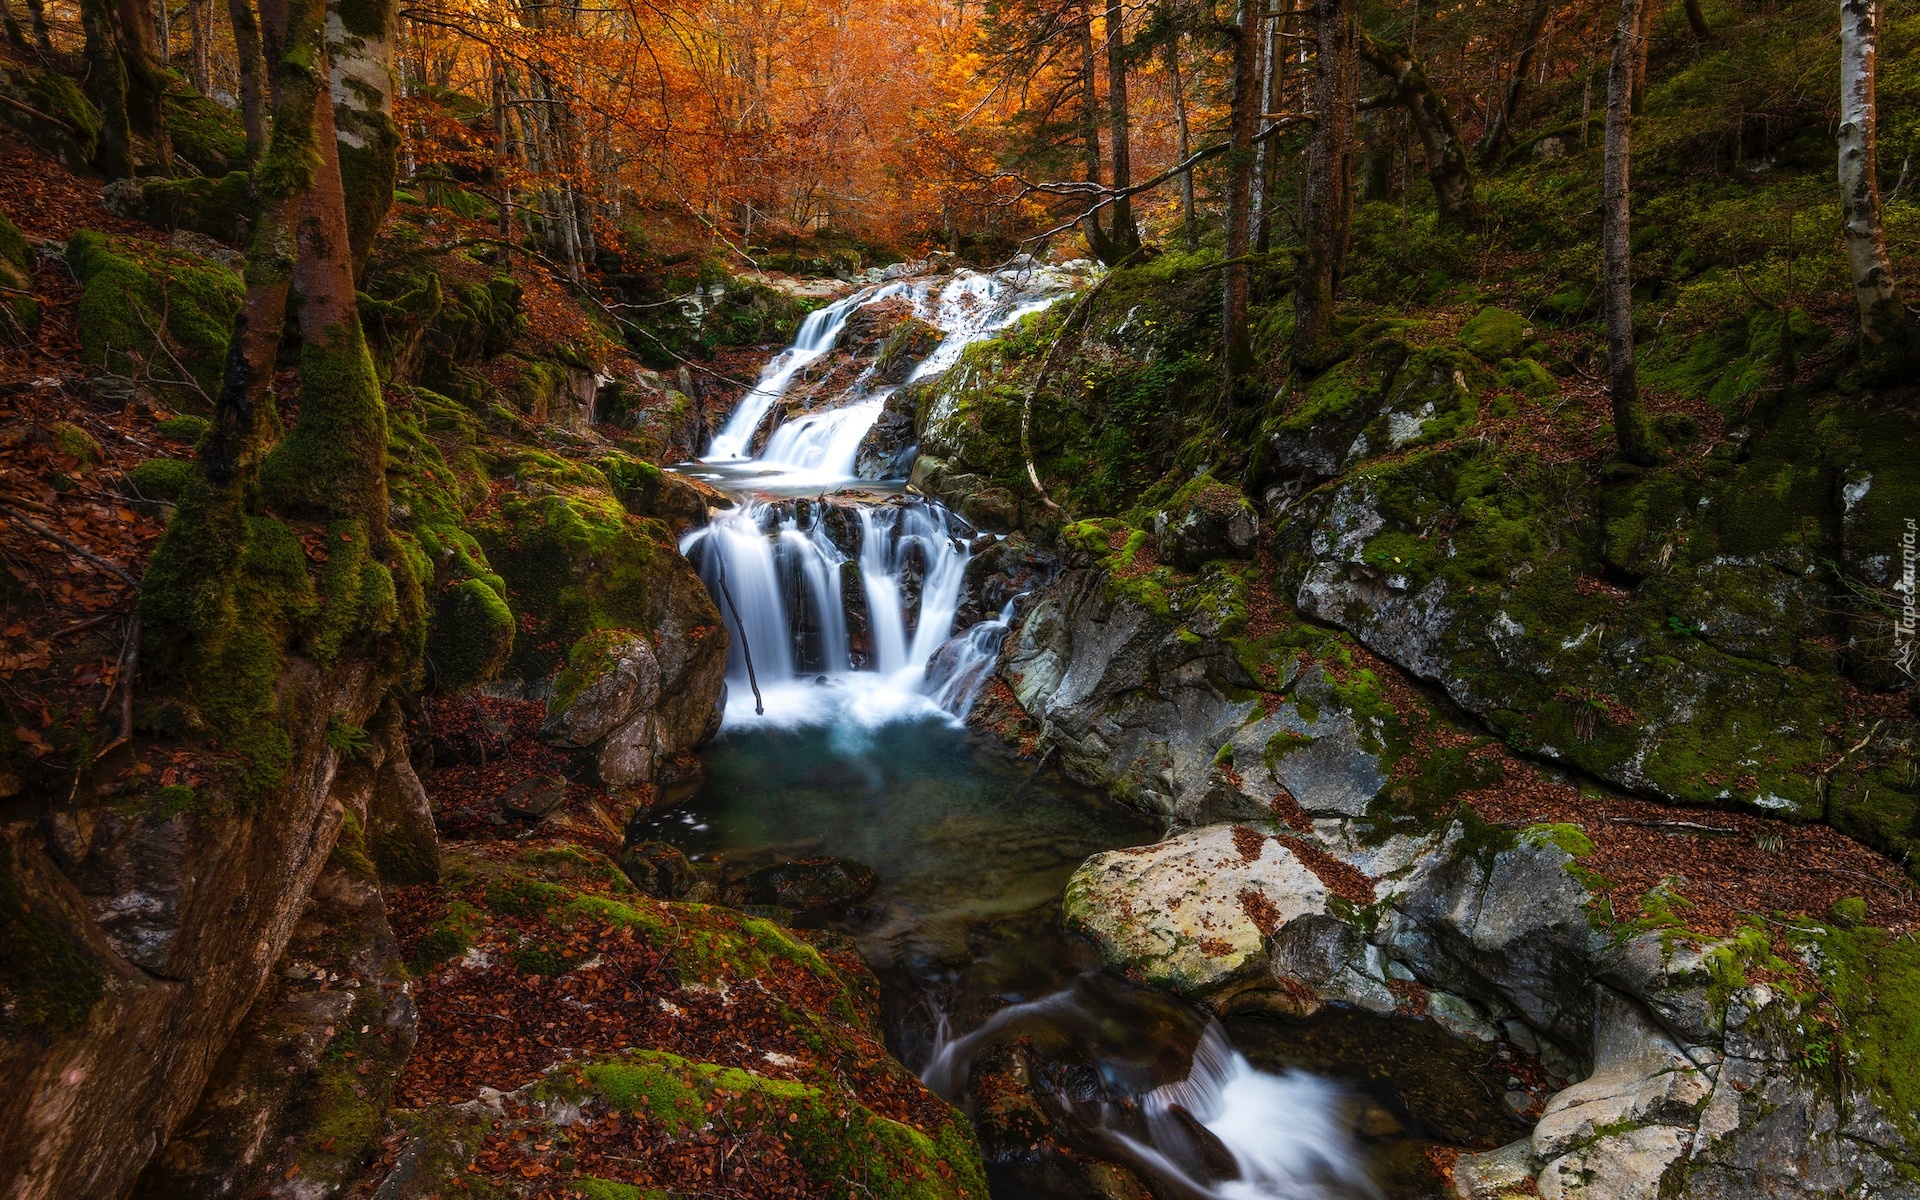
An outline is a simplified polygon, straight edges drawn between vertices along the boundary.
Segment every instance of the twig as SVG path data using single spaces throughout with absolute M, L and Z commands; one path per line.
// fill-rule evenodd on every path
M 735 625 L 739 629 L 741 646 L 748 674 L 750 686 L 755 696 L 756 706 L 756 715 L 764 715 L 764 708 L 753 665 L 751 660 L 750 645 L 745 626 L 726 583 L 724 569 L 716 574 L 716 579 L 729 610 L 733 614 Z
M 1609 818 L 1614 823 L 1646 827 L 1686 829 L 1725 835 L 1733 835 L 1741 832 L 1736 828 L 1713 826 L 1684 821 L 1655 820 L 1621 817 Z
M 1034 399 L 1051 371 L 1054 358 L 1068 331 L 1084 312 L 1089 311 L 1091 302 L 1114 277 L 1119 268 L 1141 253 L 1141 249 L 1136 249 L 1124 258 L 1081 296 L 1070 310 L 1043 357 L 1036 377 L 1029 386 L 1023 399 L 1020 430 L 1022 450 L 1029 479 L 1039 497 L 1050 511 L 1063 511 L 1047 494 L 1038 475 L 1031 446 L 1030 425 Z
M 93 757 L 97 761 L 111 751 L 130 741 L 133 730 L 133 684 L 137 668 L 138 646 L 141 630 L 140 618 L 136 612 L 132 619 L 116 682 L 121 696 L 121 733 L 116 739 L 98 750 Z M 108 699 L 113 694 L 110 689 Z
M 55 532 L 39 522 L 27 516 L 19 509 L 8 503 L 0 503 L 0 507 L 12 513 L 16 520 L 48 540 L 58 544 L 72 553 L 110 572 L 137 590 L 140 582 L 115 563 Z

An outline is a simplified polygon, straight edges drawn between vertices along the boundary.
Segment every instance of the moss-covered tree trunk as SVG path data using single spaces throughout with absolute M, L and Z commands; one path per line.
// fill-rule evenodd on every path
M 396 0 L 337 0 L 329 6 L 327 40 L 331 66 L 332 102 L 354 278 L 362 277 L 376 234 L 390 206 L 397 177 L 399 132 L 392 113 L 395 93 L 394 42 L 397 35 L 398 11 Z
M 88 93 L 101 112 L 101 132 L 95 165 L 110 179 L 128 178 L 134 174 L 133 137 L 128 106 L 128 79 L 120 52 L 114 13 L 110 0 L 81 0 L 80 12 L 85 38 Z
M 1404 109 L 1426 155 L 1428 176 L 1442 223 L 1466 222 L 1475 212 L 1474 182 L 1462 140 L 1442 97 L 1430 84 L 1423 62 L 1404 44 L 1378 41 L 1361 29 L 1357 38 L 1359 54 L 1387 81 L 1388 92 L 1365 102 L 1368 108 L 1390 103 Z
M 1350 219 L 1351 146 L 1354 111 L 1352 92 L 1353 19 L 1347 0 L 1313 0 L 1316 47 L 1312 78 L 1314 129 L 1309 145 L 1302 224 L 1302 244 L 1296 266 L 1295 311 L 1292 356 L 1295 367 L 1312 374 L 1329 365 L 1338 349 L 1334 324 L 1336 295 Z
M 264 87 L 265 65 L 263 61 L 259 26 L 252 4 L 247 0 L 229 0 L 229 11 L 238 63 L 242 117 L 250 161 L 257 162 L 267 149 Z
M 1842 196 L 1843 234 L 1863 339 L 1878 352 L 1890 342 L 1903 343 L 1909 335 L 1907 318 L 1899 302 L 1882 220 L 1877 158 L 1877 50 L 1882 8 L 1880 0 L 1842 0 L 1840 28 L 1841 68 L 1841 120 L 1838 143 L 1838 178 Z
M 1631 463 L 1646 465 L 1655 461 L 1651 435 L 1637 386 L 1632 321 L 1630 234 L 1630 195 L 1631 95 L 1643 13 L 1650 0 L 1622 0 L 1620 18 L 1615 31 L 1609 75 L 1603 175 L 1603 259 L 1604 297 L 1612 409 L 1619 457 Z
M 1254 363 L 1249 326 L 1249 273 L 1246 258 L 1251 245 L 1252 209 L 1252 181 L 1255 164 L 1253 145 L 1260 101 L 1259 38 L 1262 5 L 1256 0 L 1239 0 L 1233 33 L 1227 171 L 1223 300 L 1223 331 L 1227 379 L 1230 392 L 1252 373 Z
M 162 175 L 173 174 L 173 160 L 165 103 L 173 79 L 165 69 L 164 58 L 154 24 L 154 9 L 144 0 L 116 0 L 115 7 L 118 19 L 118 44 L 128 77 L 127 105 L 133 129 L 150 140 L 157 170 Z

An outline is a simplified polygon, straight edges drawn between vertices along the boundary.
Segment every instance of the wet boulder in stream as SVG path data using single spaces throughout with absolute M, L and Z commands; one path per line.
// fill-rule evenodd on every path
M 747 904 L 774 906 L 803 915 L 820 914 L 856 903 L 872 893 L 878 885 L 878 878 L 871 868 L 851 860 L 828 856 L 819 856 L 792 860 L 759 868 L 746 875 L 739 884 Z

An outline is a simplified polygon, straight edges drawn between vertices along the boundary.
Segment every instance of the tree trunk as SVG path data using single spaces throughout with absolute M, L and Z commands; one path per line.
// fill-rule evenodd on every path
M 266 70 L 262 57 L 260 29 L 250 0 L 229 0 L 229 13 L 234 37 L 240 82 L 241 109 L 250 162 L 257 163 L 267 149 L 264 86 Z
M 1691 31 L 1697 39 L 1704 41 L 1711 37 L 1711 29 L 1707 22 L 1698 0 L 1684 0 L 1684 9 Z
M 497 235 L 503 243 L 511 243 L 512 186 L 510 170 L 508 116 L 508 93 L 506 76 L 497 53 L 490 53 L 489 61 L 493 118 L 499 181 Z
M 1351 195 L 1352 79 L 1353 18 L 1345 0 L 1311 0 L 1315 23 L 1316 53 L 1311 75 L 1314 127 L 1308 150 L 1302 223 L 1302 244 L 1296 264 L 1295 309 L 1292 356 L 1296 369 L 1312 374 L 1331 364 L 1338 349 L 1334 331 L 1335 299 L 1345 254 Z
M 200 460 L 210 482 L 237 503 L 257 469 L 265 433 L 260 411 L 269 399 L 298 251 L 297 227 L 307 191 L 312 187 L 321 157 L 315 153 L 316 106 L 325 91 L 310 64 L 324 62 L 324 0 L 261 0 L 261 37 L 271 52 L 276 97 L 272 135 L 254 175 L 259 193 L 259 210 L 247 255 L 246 294 L 228 349 L 223 381 L 208 434 L 201 443 Z M 289 65 L 289 57 L 304 65 Z
M 1643 113 L 1651 29 L 1654 17 L 1655 0 L 1642 0 L 1640 5 L 1630 86 L 1631 115 L 1637 117 Z
M 1130 129 L 1123 7 L 1120 0 L 1106 0 L 1105 26 L 1109 100 L 1109 129 L 1112 165 L 1112 187 L 1121 192 L 1112 205 L 1108 240 L 1116 257 L 1110 261 L 1115 262 L 1130 255 L 1139 247 L 1140 237 L 1133 217 L 1130 198 L 1123 191 L 1130 186 Z
M 35 49 L 45 56 L 54 53 L 45 12 L 44 0 L 26 0 Z
M 167 0 L 153 0 L 157 21 L 156 27 L 157 33 L 156 55 L 160 66 L 171 66 L 171 12 Z
M 17 49 L 25 51 L 30 48 L 23 29 L 6 0 L 0 0 L 0 18 L 3 18 L 6 36 L 10 44 Z
M 1500 107 L 1476 152 L 1481 166 L 1486 167 L 1511 140 L 1511 127 L 1534 58 L 1542 42 L 1542 37 L 1552 6 L 1551 0 L 1538 0 L 1531 15 L 1524 42 L 1510 74 Z
M 1652 439 L 1637 386 L 1632 320 L 1630 241 L 1630 174 L 1631 93 L 1642 12 L 1652 0 L 1622 0 L 1620 20 L 1615 32 L 1608 87 L 1603 184 L 1603 249 L 1604 299 L 1612 408 L 1619 458 L 1645 466 L 1655 461 Z
M 158 171 L 163 175 L 172 175 L 172 149 L 166 121 L 165 100 L 170 82 L 160 58 L 153 22 L 153 10 L 146 0 L 116 0 L 118 21 L 117 40 L 128 78 L 127 107 L 133 130 L 150 138 Z
M 190 29 L 190 50 L 189 73 L 193 88 L 203 97 L 211 91 L 211 77 L 212 13 L 211 0 L 188 0 L 187 7 Z
M 1103 183 L 1102 156 L 1100 141 L 1096 59 L 1092 30 L 1093 9 L 1090 2 L 1079 15 L 1078 32 L 1081 54 L 1081 88 L 1080 117 L 1084 176 L 1087 182 L 1099 185 Z M 1096 210 L 1087 214 L 1080 224 L 1090 253 L 1102 263 L 1111 263 L 1117 258 Z
M 135 170 L 133 155 L 133 136 L 129 111 L 127 73 L 121 53 L 111 0 L 80 0 L 80 11 L 85 37 L 84 55 L 88 65 L 87 81 L 89 94 L 101 113 L 102 125 L 96 164 L 110 180 L 133 177 Z
M 1843 233 L 1862 334 L 1866 341 L 1878 347 L 1891 336 L 1905 332 L 1906 319 L 1898 298 L 1882 222 L 1881 199 L 1877 174 L 1877 43 L 1882 10 L 1881 0 L 1842 0 L 1840 28 L 1841 66 L 1841 119 L 1838 148 L 1838 178 L 1842 194 Z
M 1178 160 L 1184 162 L 1191 153 L 1189 124 L 1180 64 L 1179 35 L 1176 29 L 1165 46 L 1176 121 Z M 1193 172 L 1189 170 L 1181 175 L 1181 198 L 1184 241 L 1190 250 L 1198 247 L 1198 235 Z
M 1259 42 L 1262 0 L 1238 0 L 1236 25 L 1233 33 L 1230 117 L 1230 147 L 1227 153 L 1228 181 L 1226 203 L 1223 327 L 1228 388 L 1232 392 L 1251 374 L 1254 364 L 1249 326 L 1249 273 L 1246 258 L 1250 246 L 1252 177 L 1254 166 L 1253 140 L 1259 115 Z
M 397 89 L 394 68 L 394 40 L 397 35 L 398 0 L 357 0 L 353 3 L 334 2 L 330 7 L 328 50 L 331 65 L 332 123 L 336 125 L 341 182 L 344 189 L 344 209 L 354 277 L 361 277 L 382 221 L 390 208 L 397 177 L 400 136 L 393 117 L 393 99 Z
M 1441 96 L 1430 85 L 1422 62 L 1404 45 L 1375 40 L 1362 29 L 1357 36 L 1359 54 L 1388 82 L 1388 92 L 1367 102 L 1369 108 L 1386 102 L 1403 107 L 1426 152 L 1428 174 L 1443 224 L 1469 220 L 1475 211 L 1474 184 L 1463 143 Z

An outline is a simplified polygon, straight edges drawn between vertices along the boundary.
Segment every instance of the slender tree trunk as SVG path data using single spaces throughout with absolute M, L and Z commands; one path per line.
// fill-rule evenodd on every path
M 1643 0 L 1640 5 L 1631 80 L 1631 115 L 1636 117 L 1642 114 L 1644 106 L 1649 49 L 1656 0 Z
M 1315 22 L 1316 52 L 1312 75 L 1314 129 L 1308 150 L 1301 248 L 1296 264 L 1295 311 L 1292 356 L 1296 369 L 1312 374 L 1330 364 L 1337 349 L 1334 326 L 1336 292 L 1345 252 L 1350 204 L 1350 154 L 1353 113 L 1351 91 L 1352 17 L 1345 0 L 1311 0 Z
M 187 0 L 190 37 L 189 62 L 189 77 L 195 91 L 205 97 L 211 90 L 210 76 L 212 31 L 212 13 L 210 0 Z
M 355 0 L 351 4 L 334 1 L 329 11 L 328 50 L 331 68 L 331 122 L 337 127 L 337 148 L 354 277 L 362 277 L 379 228 L 390 208 L 397 177 L 400 134 L 392 114 L 397 85 L 394 67 L 394 43 L 398 33 L 398 0 Z
M 1630 174 L 1631 94 L 1642 11 L 1652 0 L 1622 0 L 1620 20 L 1615 32 L 1608 87 L 1603 184 L 1603 249 L 1604 299 L 1612 409 L 1619 457 L 1629 462 L 1646 466 L 1656 460 L 1652 439 L 1637 386 L 1632 320 L 1630 240 Z
M 1177 30 L 1168 40 L 1166 52 L 1176 120 L 1177 146 L 1179 160 L 1184 162 L 1191 153 L 1189 124 L 1182 78 L 1178 35 Z M 1195 189 L 1193 172 L 1189 170 L 1181 175 L 1181 197 L 1184 240 L 1190 250 L 1198 247 L 1198 231 L 1195 204 Z
M 1100 140 L 1096 56 L 1092 31 L 1093 9 L 1090 1 L 1079 15 L 1078 32 L 1081 54 L 1081 94 L 1080 115 L 1084 176 L 1088 182 L 1098 185 L 1104 183 Z M 1111 263 L 1118 257 L 1103 227 L 1099 212 L 1088 213 L 1081 225 L 1090 253 L 1102 263 Z
M 1116 261 L 1133 253 L 1141 243 L 1132 213 L 1131 200 L 1123 191 L 1130 186 L 1130 115 L 1125 48 L 1124 13 L 1121 0 L 1106 0 L 1105 28 L 1109 99 L 1109 116 L 1113 187 L 1123 192 L 1113 202 L 1109 238 Z
M 1431 87 L 1423 63 L 1404 45 L 1374 40 L 1363 29 L 1357 34 L 1358 52 L 1388 83 L 1388 92 L 1367 102 L 1369 107 L 1388 102 L 1403 107 L 1426 152 L 1428 176 L 1434 190 L 1441 221 L 1448 223 L 1468 220 L 1475 211 L 1474 184 L 1462 140 L 1441 96 Z
M 29 50 L 29 43 L 23 29 L 6 0 L 0 0 L 0 17 L 3 21 L 7 40 L 14 48 L 24 51 Z
M 1892 338 L 1905 341 L 1909 324 L 1898 297 L 1882 221 L 1877 159 L 1877 47 L 1883 0 L 1842 0 L 1840 30 L 1841 66 L 1841 119 L 1838 150 L 1838 178 L 1842 195 L 1843 233 L 1863 338 L 1877 348 Z
M 127 73 L 119 47 L 118 33 L 110 0 L 81 0 L 80 13 L 85 34 L 85 56 L 88 66 L 88 92 L 101 113 L 102 125 L 96 164 L 110 180 L 132 177 L 135 171 Z
M 1483 167 L 1489 164 L 1512 139 L 1511 127 L 1533 60 L 1542 43 L 1542 37 L 1552 6 L 1552 0 L 1538 0 L 1531 15 L 1524 42 L 1513 67 L 1499 108 L 1477 151 L 1477 157 Z
M 1699 0 L 1684 0 L 1684 9 L 1691 31 L 1697 39 L 1704 41 L 1711 37 L 1711 29 L 1705 17 Z
M 1223 324 L 1228 391 L 1235 392 L 1250 375 L 1254 366 L 1248 315 L 1250 277 L 1246 257 L 1250 248 L 1252 176 L 1255 164 L 1253 141 L 1259 117 L 1259 46 L 1262 0 L 1239 0 L 1232 46 L 1230 125 L 1230 147 L 1227 153 L 1228 180 L 1226 206 Z
M 44 0 L 26 0 L 35 48 L 43 55 L 53 54 L 53 47 L 45 11 Z
M 499 162 L 498 217 L 498 236 L 503 243 L 511 243 L 512 187 L 510 173 L 507 80 L 497 53 L 492 53 L 489 60 L 496 156 Z
M 260 27 L 250 0 L 228 0 L 239 74 L 242 117 L 250 161 L 257 163 L 267 149 L 265 81 L 266 69 L 262 56 Z
M 1258 140 L 1256 146 L 1250 198 L 1250 215 L 1252 224 L 1251 243 L 1254 249 L 1264 251 L 1269 243 L 1269 166 L 1273 150 L 1269 140 Z M 1277 111 L 1273 101 L 1275 70 L 1277 18 L 1264 13 L 1260 25 L 1260 112 L 1255 121 L 1255 137 L 1266 132 L 1270 123 L 1267 114 Z
M 171 12 L 167 0 L 153 0 L 157 20 L 156 25 L 157 35 L 156 56 L 160 65 L 171 66 Z

